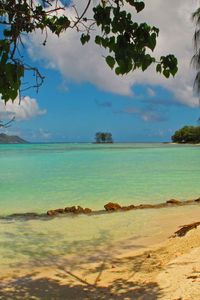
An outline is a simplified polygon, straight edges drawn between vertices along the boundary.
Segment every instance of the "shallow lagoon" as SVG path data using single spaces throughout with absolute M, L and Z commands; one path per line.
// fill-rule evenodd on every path
M 78 144 L 31 144 L 29 145 L 0 145 L 0 162 L 1 166 L 0 183 L 0 215 L 3 216 L 18 212 L 44 212 L 49 209 L 68 206 L 77 204 L 95 209 L 102 209 L 104 204 L 111 200 L 126 205 L 131 204 L 163 202 L 171 198 L 177 198 L 183 200 L 199 197 L 200 159 L 198 146 L 184 146 L 165 144 L 116 144 L 112 145 Z M 183 207 L 145 210 L 90 216 L 67 216 L 45 220 L 0 220 L 0 247 L 1 267 L 2 271 L 31 266 L 48 266 L 59 262 L 65 257 L 71 259 L 75 255 L 77 264 L 82 256 L 90 258 L 99 255 L 106 256 L 113 252 L 118 254 L 140 249 L 144 249 L 151 244 L 162 241 L 168 237 L 177 226 L 192 221 L 199 220 L 200 210 L 200 205 Z
M 52 208 L 63 207 L 77 204 L 95 209 L 101 209 L 105 203 L 112 201 L 124 204 L 157 203 L 172 198 L 187 199 L 199 196 L 200 168 L 200 146 L 185 146 L 165 144 L 120 144 L 106 145 L 84 144 L 30 144 L 28 145 L 0 145 L 0 215 L 28 211 L 42 212 Z

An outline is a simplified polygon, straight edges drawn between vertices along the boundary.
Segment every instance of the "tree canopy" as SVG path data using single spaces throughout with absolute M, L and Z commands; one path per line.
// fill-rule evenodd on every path
M 85 7 L 82 12 L 78 12 L 77 8 L 73 5 L 73 1 L 43 0 L 0 0 L 0 23 L 1 27 L 0 50 L 0 92 L 2 99 L 6 102 L 10 99 L 14 101 L 20 92 L 28 88 L 21 85 L 26 72 L 30 71 L 34 72 L 36 82 L 32 85 L 38 89 L 44 79 L 37 68 L 27 64 L 20 52 L 20 46 L 24 47 L 23 39 L 29 34 L 39 30 L 45 34 L 43 45 L 45 46 L 48 41 L 48 33 L 50 32 L 58 36 L 66 30 L 76 30 L 81 33 L 80 40 L 83 45 L 89 41 L 91 37 L 91 31 L 97 29 L 94 42 L 101 47 L 105 48 L 107 53 L 105 60 L 109 67 L 118 75 L 123 75 L 138 69 L 145 71 L 150 65 L 154 64 L 156 72 L 161 73 L 167 78 L 176 74 L 178 69 L 176 57 L 172 54 L 158 58 L 153 56 L 153 52 L 156 46 L 157 38 L 159 34 L 159 28 L 145 23 L 139 23 L 134 21 L 134 14 L 140 13 L 145 7 L 145 2 L 138 0 L 99 0 L 95 6 L 91 0 L 85 1 Z M 76 16 L 74 19 L 68 17 L 65 10 L 70 6 L 73 8 Z M 93 16 L 86 16 L 90 7 L 93 11 Z
M 184 127 L 176 131 L 174 135 L 172 137 L 172 141 L 178 143 L 200 143 L 200 126 L 184 126 Z
M 112 134 L 108 132 L 97 132 L 95 136 L 96 143 L 113 143 L 113 141 Z

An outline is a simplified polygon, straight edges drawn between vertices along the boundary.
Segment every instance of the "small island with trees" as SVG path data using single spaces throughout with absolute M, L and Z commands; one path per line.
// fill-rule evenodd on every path
M 172 142 L 177 143 L 186 144 L 184 143 L 196 144 L 200 143 L 200 126 L 185 126 L 178 130 L 177 130 L 171 138 L 172 138 Z
M 108 132 L 97 132 L 95 135 L 95 143 L 99 144 L 112 143 L 113 143 L 113 141 L 112 134 Z

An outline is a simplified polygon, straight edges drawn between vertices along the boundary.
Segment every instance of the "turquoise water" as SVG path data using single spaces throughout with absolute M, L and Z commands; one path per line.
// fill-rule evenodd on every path
M 200 146 L 185 146 L 165 144 L 122 144 L 106 145 L 84 144 L 29 144 L 27 145 L 0 145 L 0 214 L 3 215 L 18 212 L 26 212 L 30 211 L 43 212 L 49 209 L 74 205 L 88 206 L 94 209 L 101 209 L 109 200 L 125 204 L 153 203 L 162 202 L 172 198 L 187 199 L 200 196 Z
M 166 144 L 122 144 L 106 145 L 84 144 L 31 144 L 29 145 L 0 145 L 0 217 L 17 212 L 45 212 L 49 209 L 78 204 L 96 209 L 102 209 L 104 204 L 110 201 L 115 201 L 125 205 L 131 204 L 163 202 L 171 198 L 186 199 L 196 198 L 200 196 L 200 146 L 182 146 Z M 18 274 L 20 269 L 29 271 L 35 268 L 50 267 L 52 270 L 64 265 L 73 269 L 75 265 L 80 269 L 81 264 L 87 261 L 101 262 L 103 256 L 107 258 L 129 251 L 144 249 L 150 244 L 163 241 L 176 230 L 179 225 L 199 220 L 200 210 L 200 205 L 147 210 L 138 210 L 120 213 L 86 216 L 63 216 L 56 218 L 25 220 L 27 219 L 8 219 L 0 218 L 0 279 L 7 274 Z

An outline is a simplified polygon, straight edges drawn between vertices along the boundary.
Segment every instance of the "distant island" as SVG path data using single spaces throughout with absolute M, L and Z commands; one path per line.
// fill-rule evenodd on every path
M 113 141 L 112 134 L 108 132 L 97 132 L 95 136 L 95 143 L 99 143 L 97 144 L 101 143 L 105 144 L 106 143 L 113 143 Z
M 178 130 L 177 130 L 171 138 L 173 143 L 187 143 L 196 144 L 200 143 L 200 126 L 185 126 Z
M 3 133 L 1 133 L 0 136 L 0 144 L 27 144 L 28 142 L 21 138 L 17 136 L 10 136 Z

